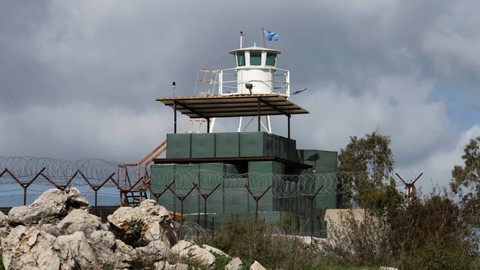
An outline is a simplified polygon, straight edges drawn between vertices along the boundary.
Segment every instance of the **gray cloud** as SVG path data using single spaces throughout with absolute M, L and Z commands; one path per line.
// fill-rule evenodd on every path
M 240 29 L 246 32 L 245 45 L 262 45 L 261 27 L 278 32 L 281 41 L 267 44 L 280 50 L 279 66 L 291 70 L 293 89 L 308 87 L 308 91 L 291 99 L 310 110 L 311 115 L 293 117 L 293 136 L 301 147 L 337 150 L 345 146 L 351 135 L 362 136 L 378 128 L 392 137 L 392 144 L 399 169 L 410 169 L 418 166 L 434 170 L 435 166 L 449 168 L 460 161 L 457 150 L 466 135 L 477 132 L 469 126 L 459 129 L 457 121 L 479 113 L 474 98 L 480 98 L 478 74 L 479 69 L 477 49 L 480 42 L 479 20 L 475 13 L 480 4 L 472 1 L 437 1 L 434 6 L 430 1 L 400 2 L 376 1 L 305 1 L 294 3 L 287 1 L 238 2 L 227 4 L 219 0 L 206 2 L 188 1 L 173 2 L 161 1 L 6 1 L 0 11 L 0 149 L 2 155 L 35 155 L 75 159 L 90 157 L 127 161 L 139 159 L 164 139 L 166 133 L 172 131 L 172 111 L 153 100 L 157 97 L 172 95 L 171 82 L 177 81 L 176 96 L 193 96 L 198 67 L 224 68 L 233 66 L 231 56 L 222 54 L 238 46 Z M 274 129 L 285 135 L 285 119 L 274 118 Z M 448 170 L 433 172 L 431 178 L 449 179 Z M 219 121 L 218 128 L 235 129 L 234 121 Z M 187 119 L 181 118 L 181 130 L 187 129 Z M 458 93 L 462 98 L 451 100 Z

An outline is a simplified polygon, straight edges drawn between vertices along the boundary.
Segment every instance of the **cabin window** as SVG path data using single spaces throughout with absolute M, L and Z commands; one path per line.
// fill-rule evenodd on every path
M 261 52 L 250 52 L 250 65 L 261 65 Z
M 244 52 L 240 52 L 238 53 L 237 54 L 237 65 L 240 66 L 245 66 L 245 56 Z
M 276 56 L 276 54 L 271 52 L 267 52 L 266 65 L 273 66 L 275 66 Z

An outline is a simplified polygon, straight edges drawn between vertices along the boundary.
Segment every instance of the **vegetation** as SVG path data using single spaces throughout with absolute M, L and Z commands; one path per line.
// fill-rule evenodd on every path
M 453 180 L 451 184 L 451 187 L 454 192 L 459 192 L 462 187 L 471 189 L 475 193 L 474 195 L 478 196 L 480 192 L 480 137 L 478 137 L 473 139 L 465 146 L 464 150 L 464 154 L 462 158 L 465 164 L 464 166 L 455 166 L 452 172 Z
M 240 257 L 246 268 L 249 267 L 255 260 L 261 262 L 262 265 L 268 269 L 313 269 L 320 263 L 316 248 L 304 244 L 297 239 L 288 237 L 287 235 L 277 235 L 272 233 L 276 228 L 267 226 L 263 221 L 252 219 L 243 219 L 233 218 L 224 222 L 219 233 L 211 238 L 204 238 L 202 241 L 218 248 L 230 255 L 236 257 Z
M 473 139 L 465 146 L 462 158 L 464 162 L 464 166 L 456 165 L 452 171 L 452 176 L 453 178 L 450 186 L 453 193 L 459 196 L 461 205 L 465 209 L 464 214 L 464 218 L 477 227 L 480 227 L 480 217 L 479 213 L 480 207 L 480 136 Z
M 350 174 L 348 179 L 348 185 L 343 186 L 341 203 L 343 207 L 348 208 L 355 206 L 370 208 L 374 208 L 379 201 L 384 195 L 385 190 L 390 183 L 390 176 L 393 171 L 394 162 L 392 152 L 389 146 L 391 141 L 389 137 L 380 134 L 377 130 L 364 138 L 350 137 L 350 142 L 345 148 L 340 151 L 338 159 L 338 172 L 355 172 L 355 174 Z
M 291 222 L 283 220 L 272 226 L 267 225 L 261 221 L 232 219 L 224 222 L 219 233 L 213 237 L 202 239 L 210 244 L 219 248 L 231 255 L 240 257 L 243 262 L 252 263 L 255 259 L 268 269 L 375 269 L 382 265 L 395 267 L 402 269 L 480 269 L 478 237 L 472 229 L 478 227 L 478 217 L 480 186 L 480 137 L 473 140 L 465 147 L 464 166 L 455 166 L 452 172 L 451 192 L 444 190 L 423 197 L 416 193 L 408 202 L 398 190 L 392 177 L 394 161 L 390 146 L 390 138 L 375 131 L 364 138 L 351 137 L 350 143 L 340 151 L 338 172 L 357 172 L 349 175 L 348 185 L 341 187 L 346 195 L 341 200 L 345 207 L 361 207 L 364 211 L 364 218 L 360 220 L 347 212 L 341 219 L 343 226 L 328 226 L 328 237 L 333 241 L 320 247 L 307 245 L 296 238 L 289 237 L 288 233 L 296 231 Z M 276 236 L 271 232 L 282 232 Z

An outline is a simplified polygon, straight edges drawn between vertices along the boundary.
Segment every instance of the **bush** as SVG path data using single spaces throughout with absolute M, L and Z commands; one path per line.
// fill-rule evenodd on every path
M 251 219 L 242 220 L 237 218 L 224 221 L 217 235 L 201 239 L 206 243 L 221 249 L 230 255 L 240 257 L 247 267 L 256 260 L 269 269 L 355 269 L 373 268 L 382 265 L 396 267 L 402 269 L 480 269 L 480 263 L 477 237 L 472 232 L 471 227 L 460 206 L 446 195 L 433 195 L 424 199 L 417 199 L 404 206 L 394 204 L 372 210 L 365 210 L 365 220 L 355 219 L 353 215 L 346 214 L 342 219 L 342 227 L 329 223 L 328 232 L 330 244 L 320 248 L 314 245 L 307 245 L 298 238 L 289 234 L 297 230 L 291 220 L 285 219 L 273 225 L 267 225 L 262 221 Z
M 469 249 L 465 242 L 452 245 L 444 243 L 443 237 L 438 234 L 437 235 L 429 236 L 424 245 L 415 250 L 406 253 L 403 257 L 400 264 L 400 268 L 408 270 L 411 269 L 423 269 L 427 270 L 432 269 L 449 269 L 453 270 L 458 269 L 458 270 L 467 269 L 479 269 L 474 267 L 475 259 L 468 255 Z
M 374 213 L 367 211 L 366 222 L 355 220 L 352 215 L 344 217 L 345 228 L 330 228 L 329 233 L 334 243 L 325 254 L 325 260 L 341 265 L 349 266 L 358 265 L 374 266 L 383 265 L 395 266 L 401 269 L 478 269 L 478 250 L 476 245 L 478 241 L 472 233 L 471 227 L 463 217 L 462 211 L 454 201 L 447 196 L 433 195 L 423 201 L 418 200 L 405 207 L 390 208 L 387 213 Z
M 262 265 L 268 269 L 313 269 L 319 264 L 317 250 L 315 247 L 306 245 L 296 238 L 285 235 L 275 235 L 271 232 L 279 228 L 269 227 L 263 222 L 253 219 L 243 219 L 234 218 L 224 222 L 221 227 L 220 232 L 212 238 L 204 239 L 209 244 L 222 250 L 232 256 L 240 257 L 246 266 L 258 260 Z

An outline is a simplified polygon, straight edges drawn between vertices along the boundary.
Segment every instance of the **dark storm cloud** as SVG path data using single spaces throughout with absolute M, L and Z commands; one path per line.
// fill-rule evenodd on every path
M 41 1 L 3 1 L 0 10 L 0 92 L 2 96 L 0 100 L 0 111 L 7 110 L 15 110 L 42 98 L 42 90 L 49 87 L 48 77 L 52 76 L 45 67 L 36 57 L 33 45 L 35 41 L 33 37 L 39 25 L 45 22 L 48 16 L 46 4 Z

